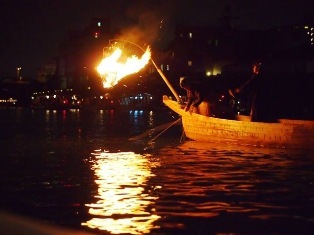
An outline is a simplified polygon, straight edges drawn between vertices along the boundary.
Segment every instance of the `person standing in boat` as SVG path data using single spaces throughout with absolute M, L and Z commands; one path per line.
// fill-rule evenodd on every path
M 187 100 L 186 104 L 184 108 L 185 111 L 194 112 L 203 115 L 207 116 L 211 116 L 211 112 L 209 98 L 209 90 L 200 80 L 192 79 L 188 77 L 181 77 L 180 80 L 180 84 L 181 88 L 185 89 L 187 93 Z
M 246 81 L 242 86 L 233 90 L 229 88 L 229 93 L 235 100 L 239 98 L 240 97 L 245 97 L 246 106 L 248 106 L 250 110 L 249 116 L 250 114 L 252 121 L 254 121 L 258 120 L 258 102 L 257 97 L 258 99 L 258 94 L 261 88 L 261 80 L 260 72 L 261 62 L 257 62 L 253 64 L 252 69 L 253 74 L 252 74 L 251 78 Z

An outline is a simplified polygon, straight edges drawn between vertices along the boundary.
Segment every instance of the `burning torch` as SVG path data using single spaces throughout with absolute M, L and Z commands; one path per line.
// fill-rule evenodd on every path
M 103 77 L 107 78 L 103 80 L 103 87 L 111 87 L 117 84 L 122 78 L 126 76 L 137 72 L 146 66 L 150 59 L 157 71 L 164 81 L 175 97 L 178 102 L 180 102 L 180 98 L 179 96 L 163 73 L 158 67 L 154 61 L 151 57 L 151 51 L 149 47 L 145 50 L 142 47 L 135 43 L 127 40 L 121 39 L 113 39 L 109 41 L 109 45 L 112 42 L 116 42 L 120 41 L 129 43 L 139 48 L 139 49 L 145 53 L 139 58 L 135 56 L 128 57 L 123 63 L 118 61 L 122 55 L 122 51 L 120 48 L 116 48 L 111 55 L 104 58 L 101 62 L 97 68 L 98 73 Z

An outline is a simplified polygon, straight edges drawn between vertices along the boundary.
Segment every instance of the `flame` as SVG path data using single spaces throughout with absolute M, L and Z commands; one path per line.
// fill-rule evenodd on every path
M 98 66 L 97 69 L 98 72 L 101 76 L 104 88 L 108 88 L 112 87 L 118 83 L 121 79 L 128 75 L 133 74 L 139 71 L 147 65 L 151 57 L 151 51 L 148 46 L 145 52 L 139 59 L 137 56 L 133 55 L 129 57 L 122 61 L 123 52 L 120 48 L 116 48 L 109 56 L 103 59 Z

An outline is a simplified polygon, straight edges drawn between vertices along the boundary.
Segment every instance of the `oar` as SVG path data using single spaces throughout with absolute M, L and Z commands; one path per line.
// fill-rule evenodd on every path
M 259 63 L 252 65 L 254 66 L 253 71 L 253 74 L 250 79 L 249 79 L 243 84 L 239 87 L 240 88 L 235 89 L 236 93 L 241 93 L 244 88 L 249 85 L 252 81 L 252 80 L 256 79 L 256 77 L 260 79 L 260 77 L 258 77 L 259 72 L 261 65 L 261 63 Z M 234 98 L 235 98 L 234 93 L 230 88 L 229 90 L 229 94 Z M 254 69 L 254 68 L 256 68 L 256 72 Z
M 179 124 L 181 121 L 181 116 L 180 118 L 173 122 L 171 122 L 164 124 L 158 126 L 148 130 L 145 132 L 139 135 L 129 138 L 129 140 L 139 140 L 153 134 L 153 133 L 161 131 L 164 131 L 168 129 L 172 126 L 176 124 Z

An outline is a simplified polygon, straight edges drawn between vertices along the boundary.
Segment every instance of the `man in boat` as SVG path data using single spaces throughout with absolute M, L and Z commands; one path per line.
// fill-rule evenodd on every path
M 260 70 L 261 62 L 257 62 L 253 64 L 252 71 L 253 73 L 250 79 L 249 79 L 241 86 L 233 90 L 229 88 L 229 93 L 233 98 L 235 101 L 235 103 L 239 103 L 235 100 L 237 100 L 241 99 L 241 97 L 245 99 L 241 100 L 245 102 L 244 107 L 237 108 L 242 109 L 243 109 L 245 113 L 245 109 L 249 109 L 249 113 L 248 113 L 251 117 L 252 121 L 256 121 L 258 118 L 258 114 L 257 110 L 258 110 L 257 98 L 259 91 L 261 88 L 261 83 Z
M 200 80 L 193 79 L 188 77 L 181 77 L 180 80 L 180 86 L 187 91 L 187 100 L 186 104 L 184 108 L 185 111 L 194 112 L 203 115 L 207 116 L 211 116 L 212 112 L 211 112 L 214 107 L 213 103 L 211 102 L 210 101 L 210 96 L 209 98 L 210 93 L 209 88 Z

